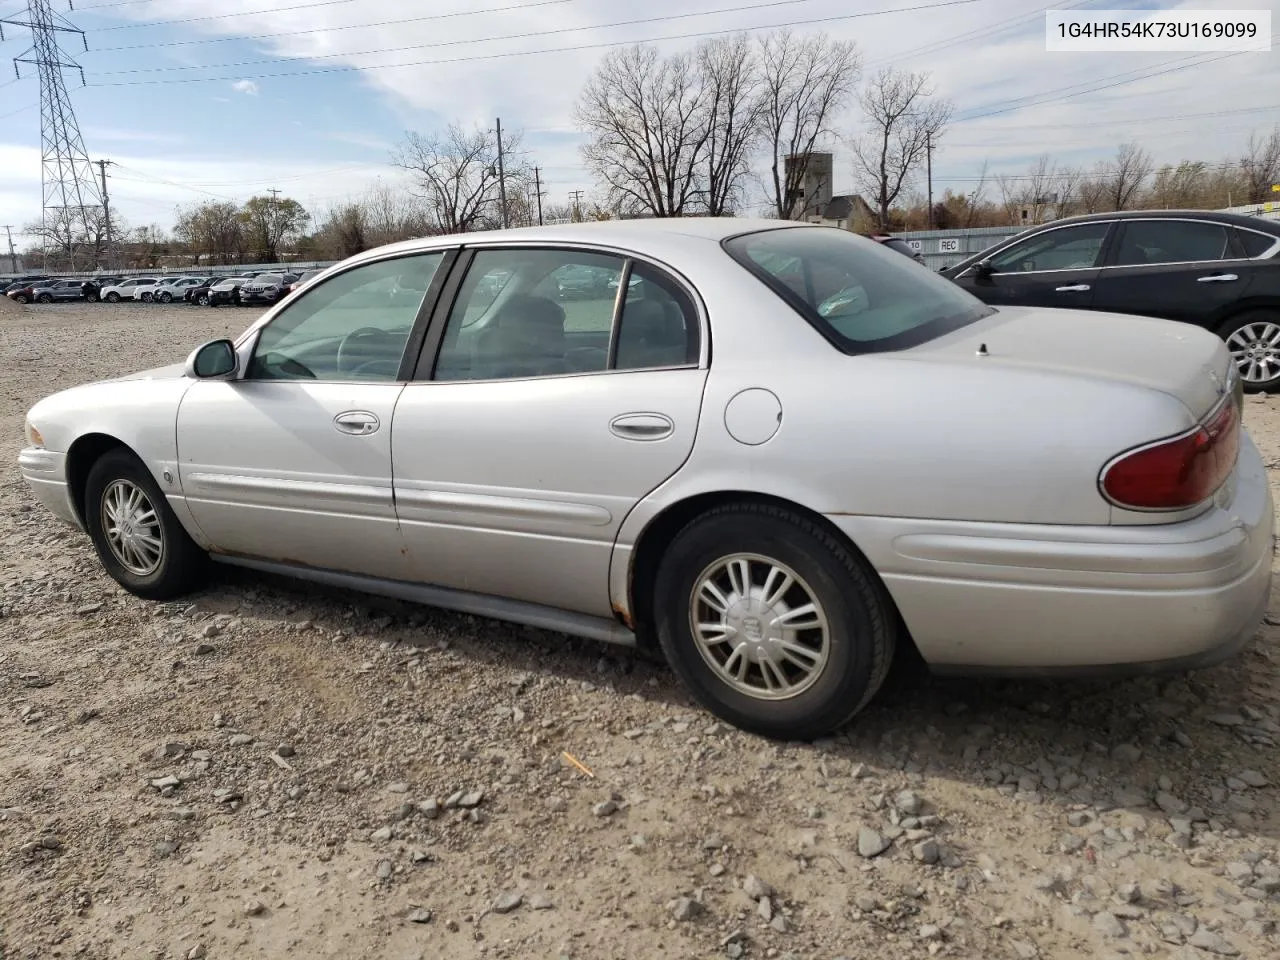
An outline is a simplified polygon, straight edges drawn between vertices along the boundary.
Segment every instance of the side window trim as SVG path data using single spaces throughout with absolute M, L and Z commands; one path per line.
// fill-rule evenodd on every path
M 416 313 L 395 379 L 387 381 L 325 380 L 305 380 L 275 379 L 259 381 L 247 375 L 258 349 L 262 332 L 300 302 L 300 298 L 280 299 L 283 307 L 247 332 L 236 344 L 237 353 L 244 347 L 248 348 L 243 357 L 243 372 L 238 379 L 255 382 L 286 383 L 338 383 L 351 384 L 365 382 L 384 384 L 404 384 L 407 371 L 412 365 L 409 360 L 417 346 L 432 308 L 451 265 L 457 256 L 459 247 L 436 247 L 422 250 L 404 251 L 388 256 L 359 261 L 325 278 L 324 282 L 308 289 L 308 295 L 320 290 L 328 283 L 355 270 L 374 265 L 399 260 L 443 254 L 440 264 L 433 275 L 423 299 Z
M 687 279 L 671 268 L 652 260 L 640 260 L 631 252 L 604 246 L 598 247 L 576 243 L 562 244 L 527 241 L 519 243 L 473 244 L 458 247 L 458 256 L 435 302 L 411 375 L 405 378 L 409 383 L 432 383 L 450 315 L 476 255 L 482 252 L 508 250 L 542 250 L 617 256 L 624 264 L 612 320 L 608 362 L 605 370 L 591 374 L 579 372 L 549 375 L 538 379 L 557 379 L 575 376 L 639 372 L 636 368 L 617 371 L 612 368 L 616 355 L 616 342 L 633 264 L 641 263 L 667 277 L 684 292 L 693 311 L 692 321 L 697 335 L 697 355 L 693 361 L 669 367 L 643 368 L 653 370 L 697 369 L 710 364 L 712 344 L 709 323 L 701 296 Z

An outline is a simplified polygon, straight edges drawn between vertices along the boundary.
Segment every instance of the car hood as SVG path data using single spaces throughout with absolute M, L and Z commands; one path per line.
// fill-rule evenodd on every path
M 101 382 L 117 382 L 135 380 L 146 380 L 177 379 L 184 376 L 185 362 L 150 369 L 107 380 Z
M 1231 357 L 1222 339 L 1199 327 L 1172 321 L 1127 315 L 1055 308 L 1001 307 L 990 316 L 936 340 L 905 352 L 903 356 L 948 362 L 980 363 L 995 368 L 1033 369 L 1087 379 L 1117 382 L 1162 392 L 1179 399 L 1196 419 L 1208 413 L 1227 392 Z

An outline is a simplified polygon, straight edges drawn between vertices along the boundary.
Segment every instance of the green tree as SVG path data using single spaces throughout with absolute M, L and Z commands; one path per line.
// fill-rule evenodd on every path
M 256 257 L 260 255 L 264 262 L 275 262 L 279 260 L 280 247 L 284 244 L 296 241 L 312 217 L 298 202 L 290 198 L 277 198 L 269 196 L 256 196 L 249 199 L 242 207 L 239 216 L 245 232 L 247 244 Z

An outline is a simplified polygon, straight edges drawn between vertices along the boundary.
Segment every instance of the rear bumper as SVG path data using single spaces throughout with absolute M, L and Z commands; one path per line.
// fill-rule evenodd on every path
M 1013 674 L 1117 674 L 1200 667 L 1230 657 L 1254 636 L 1269 602 L 1275 541 L 1274 508 L 1263 462 L 1254 443 L 1245 434 L 1230 496 L 1193 520 L 1173 524 L 1138 526 L 1041 526 L 830 516 L 860 546 L 880 573 L 923 657 L 938 671 Z
M 39 448 L 25 448 L 20 453 L 18 459 L 20 473 L 36 498 L 44 507 L 61 519 L 74 526 L 81 527 L 70 493 L 65 474 L 66 455 Z

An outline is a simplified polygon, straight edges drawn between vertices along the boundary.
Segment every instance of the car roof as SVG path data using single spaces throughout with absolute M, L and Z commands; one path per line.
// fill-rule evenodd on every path
M 1031 229 L 1037 229 L 1080 223 L 1113 220 L 1144 219 L 1194 219 L 1238 226 L 1280 236 L 1280 222 L 1250 215 L 1224 212 L 1190 209 L 1144 209 L 1084 214 L 1053 220 Z

